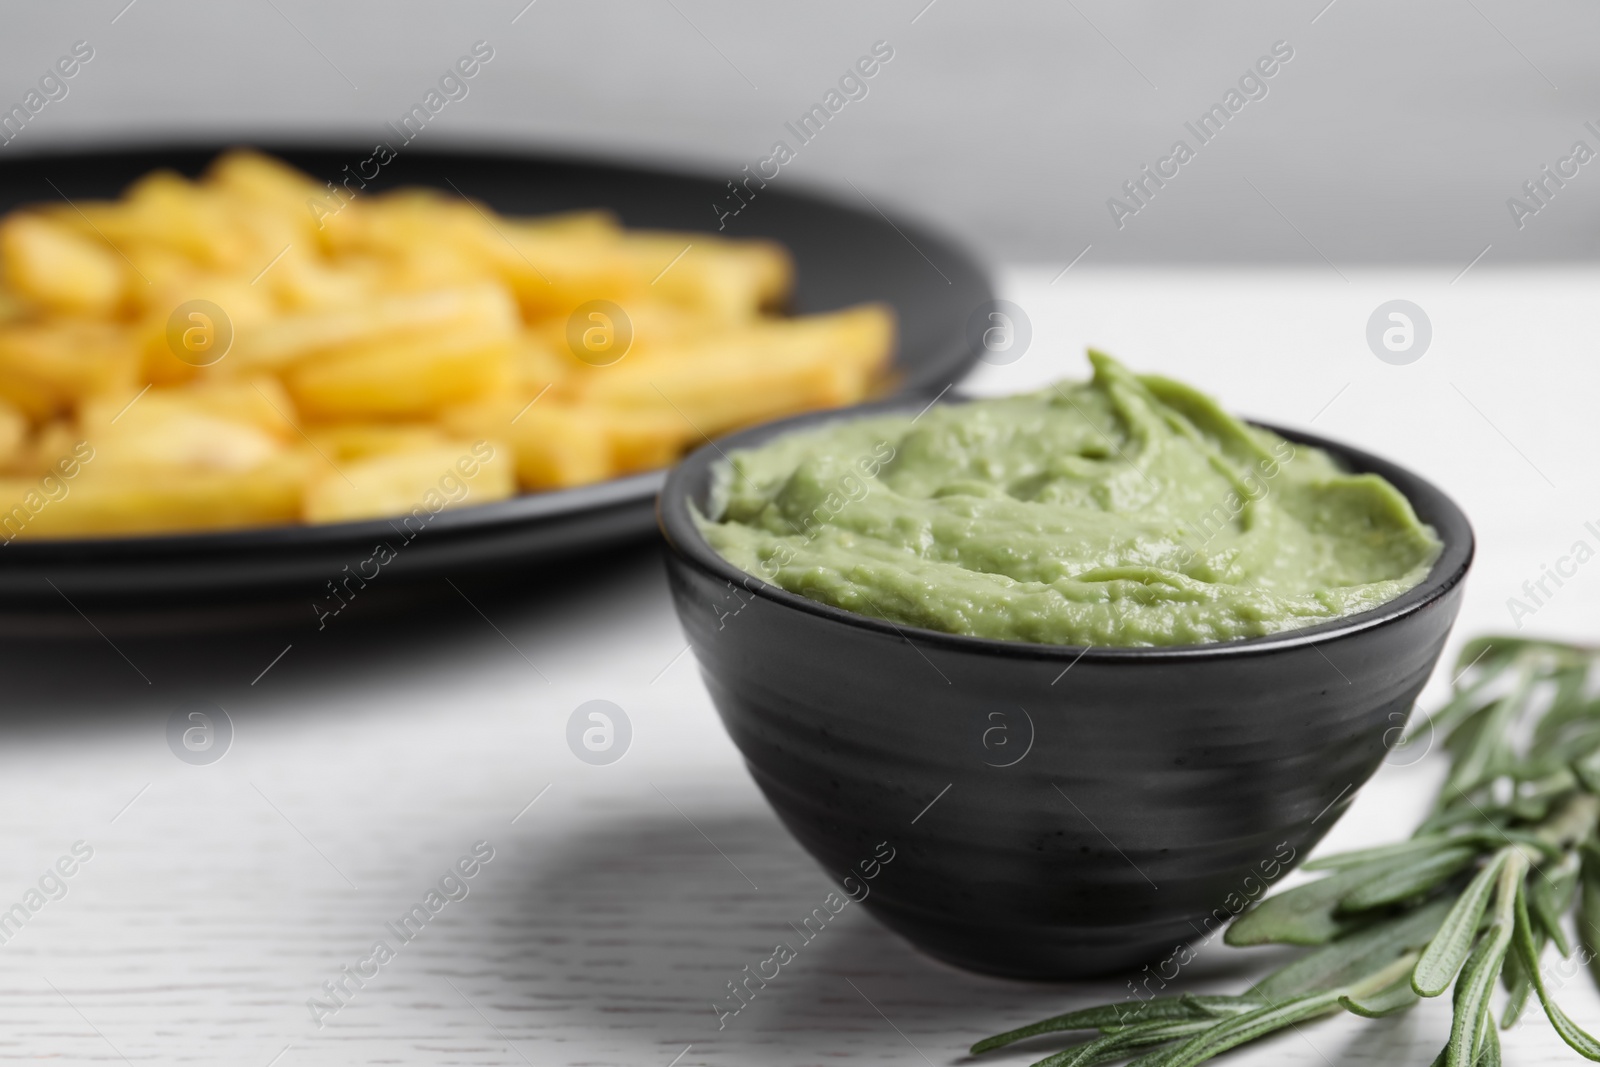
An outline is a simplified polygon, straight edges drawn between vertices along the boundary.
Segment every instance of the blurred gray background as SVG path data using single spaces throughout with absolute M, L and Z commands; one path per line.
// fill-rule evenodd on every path
M 785 187 L 823 186 L 944 225 L 993 259 L 1066 264 L 1092 244 L 1085 266 L 1148 261 L 1278 261 L 1490 263 L 1591 257 L 1600 235 L 1600 162 L 1582 167 L 1519 229 L 1505 201 L 1583 140 L 1600 152 L 1585 120 L 1600 122 L 1599 8 L 1569 0 L 1526 6 L 1503 0 L 1295 0 L 1152 4 L 1083 0 L 826 0 L 778 5 L 716 0 L 518 0 L 473 3 L 147 0 L 81 3 L 9 3 L 0 48 L 0 105 L 16 104 L 74 41 L 89 41 L 96 57 L 0 151 L 0 158 L 74 145 L 285 135 L 370 145 L 476 41 L 488 41 L 496 58 L 427 127 L 415 144 L 506 143 L 726 173 L 764 157 L 793 121 L 880 39 L 895 56 L 780 175 Z M 1106 202 L 1180 138 L 1198 144 L 1185 129 L 1280 40 L 1295 56 L 1137 215 L 1115 226 Z

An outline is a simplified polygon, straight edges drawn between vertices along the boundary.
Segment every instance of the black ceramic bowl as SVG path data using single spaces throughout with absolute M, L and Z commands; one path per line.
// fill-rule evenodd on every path
M 1216 928 L 1313 847 L 1377 767 L 1436 663 L 1455 617 L 1474 546 L 1469 522 L 1454 503 L 1430 483 L 1378 457 L 1306 434 L 1277 432 L 1333 453 L 1353 470 L 1377 472 L 1400 489 L 1445 542 L 1440 558 L 1424 582 L 1381 608 L 1305 629 L 1262 638 L 1171 648 L 1075 648 L 973 638 L 895 625 L 812 601 L 760 581 L 727 563 L 698 535 L 689 503 L 703 508 L 720 454 L 802 428 L 874 411 L 917 410 L 917 401 L 791 419 L 741 433 L 695 452 L 670 474 L 657 504 L 674 602 L 717 709 L 759 786 L 793 835 L 855 898 L 920 949 L 964 968 L 1027 978 L 1068 978 L 1112 972 L 1158 958 Z

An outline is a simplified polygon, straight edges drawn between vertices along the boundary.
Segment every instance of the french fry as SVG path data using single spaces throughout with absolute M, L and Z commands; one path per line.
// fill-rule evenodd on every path
M 138 327 L 143 339 L 142 372 L 146 380 L 161 385 L 190 381 L 201 373 L 201 363 L 217 353 L 183 352 L 181 331 L 176 339 L 169 336 L 169 322 L 180 309 L 198 300 L 208 301 L 220 308 L 226 322 L 213 322 L 215 313 L 190 306 L 186 316 L 180 316 L 180 321 L 187 329 L 209 320 L 210 337 L 215 342 L 218 329 L 228 329 L 235 338 L 242 332 L 248 334 L 262 324 L 277 317 L 276 302 L 268 291 L 254 287 L 245 279 L 214 275 L 194 275 L 181 280 L 173 279 L 159 287 L 151 286 L 142 299 L 145 310 Z
M 0 471 L 18 472 L 24 467 L 27 457 L 29 421 L 24 413 L 13 405 L 0 401 Z
M 425 330 L 462 333 L 485 332 L 511 337 L 517 329 L 516 310 L 502 290 L 490 285 L 388 295 L 358 305 L 286 315 L 239 333 L 225 362 L 217 364 L 217 373 L 282 372 L 317 354 L 375 345 L 387 340 L 404 338 Z
M 340 254 L 359 253 L 383 256 L 407 252 L 420 245 L 429 246 L 459 245 L 475 249 L 487 244 L 489 221 L 472 204 L 440 190 L 414 188 L 398 190 L 383 197 L 353 203 L 354 210 L 341 210 L 321 220 L 322 242 L 329 251 Z
M 520 421 L 520 416 L 533 406 L 538 393 L 509 390 L 480 397 L 470 401 L 445 407 L 437 413 L 436 423 L 448 433 L 457 437 L 498 439 L 510 434 L 509 427 Z
M 574 378 L 569 391 L 582 401 L 625 409 L 670 410 L 707 435 L 810 408 L 834 406 L 860 398 L 870 377 L 884 366 L 893 346 L 893 320 L 880 305 L 865 306 L 804 319 L 764 323 L 706 340 L 683 350 L 659 349 L 647 357 L 591 370 Z
M 238 212 L 228 200 L 207 187 L 169 171 L 155 171 L 138 180 L 126 193 L 120 207 L 122 216 L 106 234 L 113 241 L 124 240 L 163 244 L 202 266 L 220 270 L 245 270 L 251 267 L 262 251 L 238 223 Z
M 130 399 L 137 393 L 140 352 L 132 331 L 121 325 L 81 319 L 53 319 L 49 321 L 12 323 L 0 328 L 0 396 L 25 412 L 36 421 L 67 410 L 78 398 L 94 395 L 120 395 Z
M 0 222 L 0 261 L 7 284 L 16 292 L 55 312 L 101 316 L 113 313 L 122 301 L 126 287 L 126 267 L 116 252 L 95 236 L 84 236 L 50 219 L 35 214 L 17 213 Z
M 92 456 L 92 446 L 88 446 L 74 422 L 61 418 L 56 418 L 39 425 L 36 429 L 22 464 L 22 474 L 31 477 L 36 477 L 49 471 L 62 461 L 76 454 L 84 446 Z
M 632 333 L 632 341 L 625 358 L 634 359 L 660 348 L 681 348 L 696 341 L 712 337 L 729 329 L 728 325 L 681 306 L 652 297 L 632 300 L 622 309 Z M 568 334 L 569 322 L 564 316 L 539 320 L 529 327 L 528 333 L 544 348 L 556 365 L 568 372 L 591 365 L 577 357 Z
M 84 434 L 98 441 L 124 431 L 117 428 L 136 427 L 141 432 L 158 430 L 167 420 L 189 420 L 197 417 L 243 426 L 277 444 L 298 444 L 301 439 L 295 420 L 295 407 L 285 388 L 275 379 L 266 377 L 247 380 L 208 380 L 175 387 L 154 387 L 132 400 L 118 396 L 87 397 L 79 406 L 78 425 Z
M 26 318 L 31 313 L 32 309 L 26 301 L 18 294 L 5 288 L 2 279 L 0 279 L 0 325 Z
M 564 487 L 668 465 L 702 437 L 682 416 L 668 409 L 625 409 L 571 403 L 559 397 L 526 392 L 518 396 L 500 395 L 442 412 L 441 421 L 457 434 L 507 438 L 518 455 L 519 481 L 528 489 Z
M 358 202 L 322 220 L 322 241 L 329 250 L 342 257 L 365 257 L 388 264 L 390 283 L 404 287 L 432 288 L 473 282 L 503 284 L 504 263 L 516 254 L 495 221 L 469 202 L 432 190 L 415 189 L 398 191 L 373 200 Z
M 446 409 L 439 414 L 442 424 L 460 436 L 503 440 L 511 447 L 517 483 L 527 491 L 566 488 L 602 480 L 616 473 L 613 445 L 606 426 L 593 409 L 574 408 L 558 399 L 506 393 Z
M 596 300 L 606 300 L 626 306 L 644 299 L 648 279 L 641 280 L 639 273 L 621 252 L 616 238 L 596 236 L 577 230 L 523 226 L 504 228 L 509 247 L 499 259 L 501 275 L 518 298 L 524 314 L 531 322 L 545 317 L 563 321 L 580 305 Z
M 605 479 L 613 473 L 612 449 L 603 426 L 582 410 L 570 408 L 557 401 L 540 400 L 502 423 L 501 435 L 512 447 L 518 483 L 526 490 L 539 490 L 571 487 Z M 481 409 L 474 415 L 482 420 Z M 459 421 L 463 416 L 458 412 L 454 417 Z
M 116 423 L 84 426 L 84 436 L 95 445 L 97 473 L 112 469 L 175 477 L 216 473 L 242 474 L 264 465 L 287 451 L 277 440 L 248 424 L 179 408 L 142 408 L 138 404 Z
M 357 254 L 389 259 L 408 259 L 419 249 L 483 263 L 499 272 L 521 273 L 548 265 L 559 272 L 563 256 L 540 256 L 541 249 L 554 248 L 565 252 L 580 243 L 595 249 L 612 248 L 623 232 L 610 212 L 580 211 L 522 220 L 498 219 L 481 206 L 433 189 L 406 189 L 357 204 L 355 210 L 343 210 L 322 220 L 322 241 L 329 250 L 342 255 Z
M 286 216 L 304 216 L 307 228 L 315 228 L 307 203 L 309 199 L 325 195 L 325 188 L 283 162 L 261 153 L 248 150 L 235 150 L 219 156 L 206 171 L 205 182 L 240 198 L 276 208 Z
M 352 422 L 310 427 L 306 429 L 306 436 L 315 449 L 340 467 L 347 462 L 395 453 L 424 451 L 447 445 L 450 439 L 442 427 L 429 423 L 390 423 Z
M 617 474 L 635 473 L 671 465 L 689 448 L 704 440 L 699 431 L 677 412 L 666 410 L 596 408 L 589 416 L 602 426 L 610 447 L 613 468 Z
M 396 290 L 391 266 L 375 259 L 349 258 L 332 265 L 308 242 L 291 244 L 280 258 L 263 264 L 263 272 L 252 284 L 270 294 L 278 302 L 280 314 L 326 311 L 373 304 Z
M 85 239 L 105 242 L 137 262 L 133 249 L 140 245 L 157 247 L 180 256 L 190 264 L 209 270 L 244 270 L 257 253 L 247 234 L 239 228 L 233 205 L 207 187 L 168 170 L 156 170 L 137 180 L 118 201 L 75 201 L 69 204 L 41 204 L 32 209 L 79 233 Z
M 513 375 L 512 336 L 494 324 L 480 324 L 470 329 L 437 331 L 354 346 L 290 370 L 284 379 L 299 408 L 313 419 L 410 418 L 427 417 L 442 408 L 509 387 Z
M 304 516 L 307 522 L 336 522 L 390 516 L 405 516 L 420 508 L 430 515 L 446 508 L 490 502 L 511 496 L 515 488 L 513 461 L 504 447 L 488 442 L 448 441 L 426 447 L 373 454 L 340 465 L 339 471 L 327 471 L 314 475 L 306 490 Z
M 512 347 L 513 383 L 517 391 L 527 394 L 530 398 L 559 383 L 570 375 L 574 361 L 571 356 L 549 343 L 545 337 L 525 330 L 516 339 Z
M 114 469 L 100 466 L 101 455 L 83 466 L 77 478 L 63 482 L 66 493 L 30 515 L 27 494 L 37 490 L 37 482 L 12 479 L 0 485 L 0 539 L 13 535 L 26 539 L 65 538 L 229 529 L 299 521 L 304 492 L 307 454 L 290 451 L 264 464 L 242 471 L 197 470 L 185 468 L 153 467 Z M 21 507 L 22 522 L 16 522 Z
M 644 232 L 628 234 L 621 242 L 621 251 L 657 296 L 722 322 L 732 323 L 756 317 L 763 308 L 776 305 L 792 286 L 793 264 L 785 249 L 771 241 L 732 241 L 701 233 Z
M 136 237 L 119 241 L 114 249 L 135 274 L 135 280 L 127 288 L 128 299 L 138 310 L 148 312 L 156 309 L 165 299 L 164 295 L 174 288 L 186 285 L 199 275 L 216 273 L 212 267 L 200 265 L 182 251 L 158 240 Z M 169 303 L 163 310 L 172 310 Z

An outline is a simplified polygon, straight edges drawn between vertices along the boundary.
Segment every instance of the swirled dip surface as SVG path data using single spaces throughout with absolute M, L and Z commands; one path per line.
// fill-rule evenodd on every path
M 718 472 L 709 517 L 696 516 L 705 538 L 730 563 L 784 589 L 840 608 L 902 624 L 979 637 L 1065 645 L 1156 646 L 1195 644 L 1271 634 L 1362 611 L 1389 601 L 1423 579 L 1442 546 L 1401 493 L 1377 475 L 1347 473 L 1326 453 L 1240 422 L 1203 394 L 1166 378 L 1135 375 L 1111 358 L 1092 352 L 1093 379 L 1014 397 L 934 406 L 921 415 L 847 419 L 734 454 Z

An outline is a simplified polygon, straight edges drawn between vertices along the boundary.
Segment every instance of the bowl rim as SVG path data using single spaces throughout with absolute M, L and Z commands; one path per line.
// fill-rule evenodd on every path
M 669 550 L 678 560 L 712 578 L 743 586 L 750 595 L 848 627 L 961 652 L 1021 660 L 1114 662 L 1171 662 L 1248 657 L 1319 645 L 1372 631 L 1417 613 L 1444 598 L 1463 582 L 1475 554 L 1475 536 L 1467 516 L 1445 492 L 1405 467 L 1340 442 L 1250 418 L 1244 421 L 1279 434 L 1294 443 L 1324 449 L 1360 472 L 1378 473 L 1396 486 L 1435 529 L 1444 546 L 1424 580 L 1391 601 L 1359 613 L 1276 634 L 1198 644 L 1167 646 L 1058 645 L 970 636 L 900 624 L 849 611 L 787 591 L 728 562 L 709 545 L 692 520 L 689 507 L 690 494 L 708 483 L 714 464 L 725 459 L 726 451 L 753 447 L 787 434 L 841 421 L 984 398 L 959 393 L 932 399 L 905 397 L 849 408 L 806 413 L 764 424 L 706 442 L 668 471 L 656 503 L 657 523 Z

